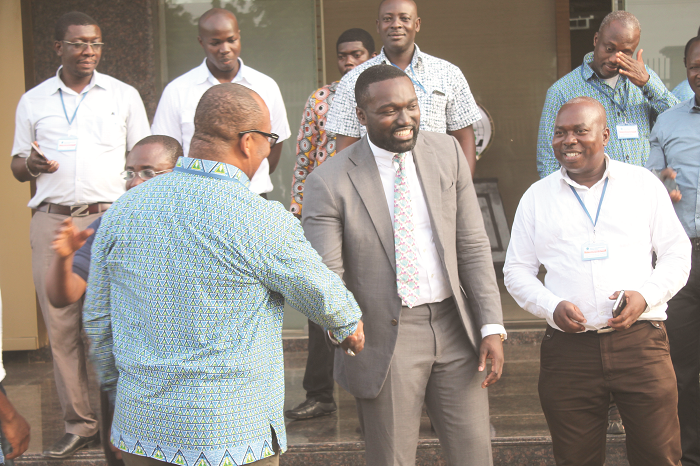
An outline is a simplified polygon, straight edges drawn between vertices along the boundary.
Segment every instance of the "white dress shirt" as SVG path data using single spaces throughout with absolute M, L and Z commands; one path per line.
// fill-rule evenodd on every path
M 419 276 L 419 287 L 418 298 L 414 306 L 442 301 L 452 296 L 452 292 L 435 245 L 428 209 L 417 172 L 412 152 L 408 151 L 405 157 L 406 162 L 405 167 L 411 197 L 414 231 L 414 239 L 416 243 L 418 252 L 417 265 Z M 393 162 L 394 153 L 388 151 L 378 147 L 368 138 L 368 143 L 376 161 L 393 226 L 394 222 L 394 186 L 398 163 Z M 506 334 L 504 326 L 497 324 L 486 324 L 481 329 L 482 337 L 493 334 Z
M 197 106 L 203 94 L 210 88 L 220 83 L 212 74 L 208 68 L 205 59 L 202 64 L 170 82 L 166 87 L 159 102 L 151 129 L 153 133 L 171 136 L 181 142 L 185 156 L 188 155 L 191 141 L 194 131 L 194 117 Z M 239 71 L 231 82 L 243 85 L 258 93 L 270 110 L 271 132 L 279 135 L 278 143 L 288 139 L 291 133 L 281 92 L 276 82 L 266 75 L 244 65 L 243 61 L 239 58 Z M 250 190 L 259 194 L 271 192 L 273 187 L 269 174 L 269 162 L 265 158 L 251 180 Z
M 37 191 L 27 206 L 35 209 L 42 201 L 64 205 L 76 205 L 115 201 L 125 190 L 125 180 L 119 175 L 124 169 L 125 155 L 138 141 L 150 134 L 148 119 L 140 95 L 136 89 L 114 78 L 95 71 L 89 84 L 78 94 L 66 86 L 59 77 L 60 67 L 56 75 L 28 91 L 21 98 L 17 108 L 15 132 L 12 156 L 29 157 L 32 143 L 35 139 L 49 160 L 57 160 L 60 169 L 50 174 L 41 174 L 36 181 Z M 78 139 L 74 151 L 58 151 L 59 140 Z M 75 119 L 69 124 L 66 115 L 71 119 L 75 112 Z M 61 98 L 61 93 L 65 104 L 65 113 Z
M 646 169 L 612 160 L 606 155 L 607 169 L 602 179 L 589 189 L 571 180 L 564 167 L 532 185 L 523 196 L 516 213 L 504 267 L 505 283 L 508 290 L 519 305 L 536 316 L 545 318 L 551 327 L 558 328 L 552 319 L 555 308 L 563 300 L 573 303 L 580 309 L 587 321 L 584 325 L 588 331 L 603 328 L 612 316 L 613 301 L 608 298 L 617 290 L 633 290 L 641 293 L 649 306 L 639 319 L 646 320 L 666 320 L 666 302 L 686 284 L 690 268 L 691 247 L 688 239 L 676 215 L 667 192 L 662 183 Z M 582 246 L 591 243 L 606 244 L 609 255 L 607 259 L 583 261 Z M 594 220 L 606 179 L 609 179 L 595 229 L 570 187 L 576 190 Z M 547 269 L 544 284 L 536 277 L 541 263 Z M 652 251 L 657 253 L 656 267 L 652 269 Z

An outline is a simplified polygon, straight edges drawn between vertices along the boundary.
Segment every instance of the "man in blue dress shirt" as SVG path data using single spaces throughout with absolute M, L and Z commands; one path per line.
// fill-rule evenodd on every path
M 688 81 L 694 93 L 693 97 L 669 110 L 660 116 L 651 134 L 651 153 L 646 165 L 650 169 L 661 170 L 661 179 L 671 178 L 676 180 L 678 188 L 670 192 L 676 212 L 692 244 L 692 259 L 690 276 L 687 283 L 668 304 L 668 318 L 666 323 L 670 346 L 670 350 L 678 385 L 678 414 L 681 428 L 682 466 L 700 465 L 700 385 L 699 381 L 700 367 L 700 204 L 699 200 L 700 160 L 700 36 L 690 40 L 686 46 L 684 61 L 686 66 Z
M 305 238 L 299 221 L 279 203 L 266 201 L 248 189 L 249 180 L 269 153 L 278 135 L 271 133 L 268 109 L 257 93 L 237 83 L 212 86 L 203 96 L 195 114 L 195 130 L 188 157 L 180 158 L 173 173 L 164 174 L 126 193 L 109 210 L 94 241 L 84 318 L 85 329 L 91 339 L 95 366 L 105 388 L 117 391 L 111 441 L 122 451 L 126 466 L 171 463 L 190 466 L 277 465 L 280 451 L 287 449 L 283 415 L 284 381 L 281 333 L 284 300 L 332 333 L 349 353 L 361 351 L 364 343 L 360 308 L 338 276 L 327 269 Z

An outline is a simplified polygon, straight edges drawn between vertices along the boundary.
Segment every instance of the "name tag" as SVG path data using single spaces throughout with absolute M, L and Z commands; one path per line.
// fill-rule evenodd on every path
M 588 243 L 583 245 L 582 250 L 582 261 L 602 260 L 608 258 L 608 247 L 606 243 Z
M 617 135 L 619 140 L 628 139 L 639 139 L 639 135 L 638 126 L 635 124 L 628 124 L 626 125 L 617 125 Z
M 77 147 L 78 139 L 76 138 L 69 138 L 67 139 L 60 139 L 58 142 L 57 151 L 63 152 L 76 151 Z

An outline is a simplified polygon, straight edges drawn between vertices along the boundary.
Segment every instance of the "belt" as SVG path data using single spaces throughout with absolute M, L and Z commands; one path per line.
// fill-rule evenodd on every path
M 610 327 L 603 327 L 603 328 L 595 330 L 590 330 L 583 333 L 598 333 L 596 334 L 609 333 L 614 331 L 616 330 Z M 647 322 L 651 322 L 653 321 L 641 320 L 637 320 L 629 327 L 642 323 Z
M 700 237 L 698 238 L 689 238 L 691 242 L 693 252 L 694 251 L 700 251 Z
M 73 217 L 82 217 L 103 212 L 107 210 L 111 205 L 111 203 L 99 203 L 68 206 L 44 202 L 35 209 L 42 212 Z

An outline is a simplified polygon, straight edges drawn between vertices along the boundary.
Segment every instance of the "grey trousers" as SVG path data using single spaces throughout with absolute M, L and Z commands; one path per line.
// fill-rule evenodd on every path
M 49 302 L 46 291 L 45 278 L 47 270 L 54 253 L 50 246 L 59 224 L 67 218 L 66 216 L 41 212 L 35 212 L 30 225 L 30 239 L 32 251 L 32 266 L 34 283 L 48 333 L 51 346 L 57 392 L 63 413 L 66 432 L 84 437 L 94 435 L 98 429 L 98 420 L 89 402 L 86 357 L 86 348 L 82 333 L 82 300 L 72 305 L 62 308 L 55 308 Z M 83 217 L 74 217 L 73 222 L 80 230 L 84 229 L 103 214 L 99 213 Z
M 425 401 L 432 424 L 439 438 L 444 458 L 449 466 L 492 466 L 488 399 L 487 390 L 480 387 L 486 373 L 478 373 L 478 358 L 467 336 L 452 298 L 439 303 L 419 306 L 414 308 L 402 308 L 396 347 L 386 381 L 376 399 L 356 399 L 360 423 L 364 435 L 366 448 L 366 462 L 368 466 L 413 466 L 415 462 L 421 412 Z

